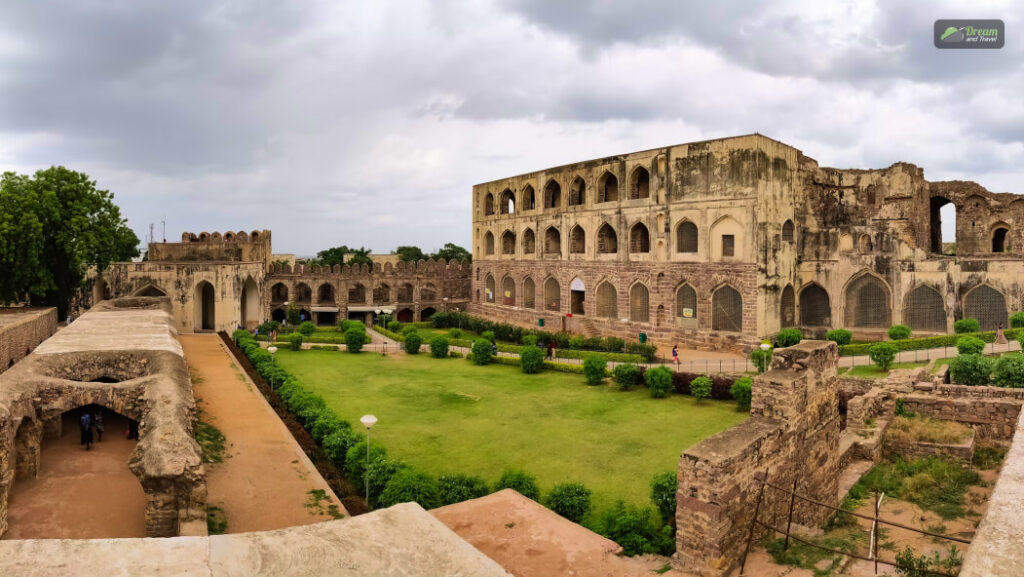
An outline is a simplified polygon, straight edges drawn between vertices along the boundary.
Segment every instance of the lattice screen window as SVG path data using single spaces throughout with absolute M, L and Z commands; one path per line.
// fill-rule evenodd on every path
M 427 301 L 431 301 L 436 300 L 437 294 L 436 287 L 432 284 L 428 282 L 421 290 L 421 300 Z
M 544 289 L 544 296 L 545 310 L 552 311 L 560 311 L 560 286 L 557 280 L 552 277 L 545 282 Z
M 818 285 L 814 284 L 803 289 L 800 295 L 801 325 L 806 326 L 831 326 L 831 316 L 830 299 L 826 291 Z
M 505 231 L 502 236 L 502 254 L 507 255 L 513 255 L 515 252 L 515 234 L 510 231 Z
M 523 293 L 522 297 L 523 303 L 523 307 L 529 309 L 535 309 L 535 284 L 531 277 L 527 277 L 523 282 Z
M 298 302 L 310 302 L 312 297 L 312 291 L 310 287 L 304 283 L 299 283 L 295 288 L 295 300 Z
M 603 318 L 609 318 L 614 319 L 618 317 L 617 310 L 617 291 L 613 285 L 606 281 L 601 284 L 597 289 L 597 316 Z
M 697 297 L 695 289 L 691 286 L 687 284 L 682 286 L 677 290 L 676 299 L 676 317 L 681 319 L 690 320 L 696 320 L 697 316 Z
M 722 257 L 731 257 L 735 255 L 735 235 L 722 235 Z
M 610 225 L 606 223 L 598 230 L 598 252 L 605 254 L 612 254 L 617 252 L 617 236 L 614 230 Z
M 794 225 L 791 220 L 787 220 L 784 224 L 782 230 L 782 240 L 785 242 L 794 242 Z
M 571 206 L 582 205 L 585 201 L 585 192 L 586 186 L 584 180 L 577 176 L 570 185 L 570 193 L 569 203 Z
M 386 302 L 390 300 L 390 288 L 387 284 L 383 284 L 373 290 L 373 298 L 374 302 Z
M 677 230 L 677 251 L 681 253 L 694 253 L 698 252 L 698 231 L 696 225 L 692 222 L 687 221 L 680 224 Z
M 318 289 L 318 302 L 326 304 L 333 304 L 335 300 L 334 295 L 334 287 L 331 285 L 326 283 L 321 285 Z
M 495 302 L 495 281 L 492 275 L 488 274 L 485 279 L 485 285 L 486 301 L 490 303 Z
M 485 236 L 485 253 L 489 255 L 494 255 L 494 236 L 491 232 L 487 232 Z
M 793 327 L 795 324 L 795 300 L 794 291 L 791 285 L 787 285 L 783 290 L 780 299 L 780 321 L 783 328 Z
M 276 283 L 272 288 L 272 301 L 276 302 L 280 302 L 287 301 L 289 293 L 287 286 L 281 283 Z
M 552 180 L 545 186 L 544 203 L 545 208 L 559 208 L 561 203 L 560 196 L 560 185 L 556 182 Z
M 582 227 L 577 225 L 570 231 L 570 253 L 577 254 L 581 254 L 585 253 L 585 233 Z
M 366 292 L 365 287 L 361 284 L 358 283 L 349 289 L 349 296 L 348 301 L 354 303 L 361 303 L 365 302 L 366 298 Z
M 649 198 L 650 194 L 649 188 L 650 184 L 650 177 L 648 171 L 642 167 L 638 167 L 633 173 L 631 181 L 630 192 L 630 199 L 636 199 Z
M 947 318 L 942 297 L 939 292 L 930 287 L 922 285 L 909 292 L 904 298 L 903 322 L 913 330 L 945 332 L 947 328 Z
M 650 303 L 649 300 L 649 289 L 644 285 L 637 282 L 630 290 L 630 319 L 635 322 L 649 322 Z
M 849 327 L 881 328 L 890 326 L 891 313 L 888 293 L 881 281 L 871 275 L 864 275 L 853 282 L 848 288 L 846 294 L 846 303 L 845 324 Z
M 561 250 L 560 241 L 560 234 L 558 230 L 554 228 L 549 228 L 545 234 L 545 254 L 560 254 Z
M 1004 296 L 997 290 L 987 285 L 982 285 L 968 294 L 965 299 L 965 317 L 978 319 L 982 331 L 996 330 L 1001 323 L 1005 329 L 1007 318 L 1007 310 Z
M 637 223 L 630 231 L 630 252 L 635 253 L 648 253 L 650 250 L 650 244 L 649 233 L 647 227 L 641 223 Z
M 535 246 L 535 232 L 531 229 L 527 229 L 523 234 L 523 250 L 525 255 L 531 255 L 535 254 L 536 247 Z
M 597 202 L 614 202 L 618 200 L 618 185 L 617 178 L 610 173 L 607 172 L 602 175 L 598 185 L 598 198 Z
M 505 276 L 502 282 L 502 293 L 501 295 L 502 303 L 508 306 L 515 306 L 515 298 L 516 288 L 514 280 L 511 276 Z
M 727 285 L 716 290 L 712 296 L 712 329 L 721 331 L 742 332 L 743 320 L 743 313 L 742 298 L 739 292 Z

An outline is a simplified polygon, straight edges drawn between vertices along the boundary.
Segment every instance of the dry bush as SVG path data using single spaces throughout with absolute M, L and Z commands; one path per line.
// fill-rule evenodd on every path
M 922 442 L 944 444 L 958 444 L 968 439 L 971 433 L 971 429 L 964 425 L 950 421 L 937 420 L 925 417 L 911 418 L 896 416 L 886 431 L 886 439 L 891 442 L 908 444 Z

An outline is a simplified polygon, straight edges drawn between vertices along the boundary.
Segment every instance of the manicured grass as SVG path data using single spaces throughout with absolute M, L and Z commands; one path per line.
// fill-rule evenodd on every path
M 873 379 L 885 377 L 889 371 L 884 371 L 879 367 L 875 365 L 863 365 L 850 368 L 844 373 L 848 376 Z M 903 363 L 894 363 L 889 370 L 915 368 L 925 366 L 927 362 L 905 362 Z
M 521 468 L 537 476 L 543 492 L 563 481 L 582 481 L 593 491 L 595 507 L 605 507 L 620 499 L 636 505 L 649 505 L 649 482 L 654 473 L 676 469 L 681 452 L 698 441 L 743 421 L 748 415 L 737 411 L 734 402 L 704 400 L 698 405 L 692 397 L 673 395 L 665 399 L 652 399 L 645 388 L 621 393 L 614 385 L 588 387 L 581 375 L 548 372 L 528 376 L 515 367 L 496 365 L 479 367 L 461 359 L 433 359 L 428 356 L 353 354 L 324 351 L 281 351 L 276 359 L 310 390 L 322 395 L 329 406 L 359 429 L 359 417 L 370 412 L 380 419 L 370 436 L 384 445 L 390 454 L 432 474 L 461 473 L 480 475 L 489 483 L 494 483 L 505 468 Z

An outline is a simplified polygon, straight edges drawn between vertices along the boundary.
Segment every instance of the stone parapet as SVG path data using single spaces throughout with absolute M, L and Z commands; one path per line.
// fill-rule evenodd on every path
M 55 308 L 0 308 L 0 373 L 2 373 L 29 354 L 41 343 L 55 333 L 57 329 L 57 312 Z

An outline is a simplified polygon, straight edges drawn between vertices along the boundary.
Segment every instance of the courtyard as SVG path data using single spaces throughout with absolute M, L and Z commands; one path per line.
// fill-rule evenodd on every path
M 431 474 L 461 473 L 479 476 L 492 484 L 506 468 L 522 469 L 536 476 L 543 492 L 557 482 L 580 481 L 592 490 L 596 510 L 620 501 L 641 506 L 649 504 L 649 480 L 658 472 L 675 470 L 681 452 L 699 441 L 745 420 L 748 414 L 736 410 L 736 403 L 707 400 L 697 403 L 692 397 L 677 395 L 654 400 L 643 387 L 621 392 L 614 384 L 587 387 L 582 375 L 548 372 L 535 375 L 523 374 L 518 367 L 495 365 L 480 367 L 459 359 L 433 359 L 428 356 L 357 354 L 310 350 L 298 352 L 278 350 L 277 361 L 300 380 L 305 388 L 322 396 L 329 407 L 345 419 L 358 425 L 359 417 L 370 412 L 380 419 L 372 432 L 372 441 L 381 443 L 391 455 Z

